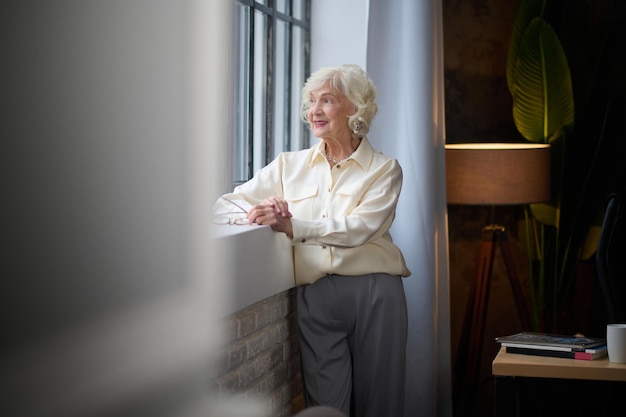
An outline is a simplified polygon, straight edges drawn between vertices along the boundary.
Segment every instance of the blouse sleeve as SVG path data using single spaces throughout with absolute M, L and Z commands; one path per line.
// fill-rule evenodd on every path
M 283 193 L 282 188 L 278 185 L 281 183 L 280 166 L 279 160 L 276 159 L 256 173 L 257 174 L 250 180 L 234 188 L 233 192 L 225 194 L 221 196 L 240 205 L 248 211 L 253 206 L 260 203 L 265 199 L 271 196 L 277 196 L 282 197 Z M 216 203 L 215 208 L 226 209 L 229 202 L 220 199 Z

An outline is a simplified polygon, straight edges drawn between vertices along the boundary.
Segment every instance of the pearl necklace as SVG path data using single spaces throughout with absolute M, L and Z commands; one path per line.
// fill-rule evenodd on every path
M 335 160 L 335 159 L 331 157 L 329 153 L 325 152 L 327 158 L 331 163 L 338 164 L 350 158 L 354 151 L 342 159 L 340 160 Z
M 348 159 L 352 154 L 352 153 L 350 154 L 344 158 L 340 160 L 336 160 L 332 158 L 329 154 L 326 154 L 327 159 L 331 162 L 335 164 L 338 164 Z

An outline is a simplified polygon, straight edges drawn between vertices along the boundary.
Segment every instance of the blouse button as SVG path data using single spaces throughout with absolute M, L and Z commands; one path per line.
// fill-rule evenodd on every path
M 326 248 L 325 244 L 323 247 L 322 245 L 322 249 L 326 249 Z
M 303 238 L 301 241 L 301 243 L 305 243 L 306 241 L 307 240 Z
M 339 169 L 341 168 L 341 165 L 336 165 L 336 168 Z

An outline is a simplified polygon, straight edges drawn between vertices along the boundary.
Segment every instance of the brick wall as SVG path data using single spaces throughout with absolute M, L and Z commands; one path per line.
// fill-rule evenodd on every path
M 261 398 L 267 406 L 267 415 L 274 417 L 289 417 L 303 409 L 303 404 L 296 312 L 296 289 L 292 288 L 250 306 L 226 318 L 224 330 L 223 351 L 218 365 L 217 388 L 220 395 L 236 395 L 252 399 Z

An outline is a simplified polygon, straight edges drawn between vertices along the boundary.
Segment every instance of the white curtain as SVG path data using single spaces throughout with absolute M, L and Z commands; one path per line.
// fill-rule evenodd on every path
M 403 188 L 392 233 L 395 242 L 402 248 L 413 276 L 404 280 L 409 312 L 409 331 L 407 361 L 407 388 L 405 416 L 452 416 L 451 385 L 449 303 L 448 242 L 445 190 L 445 136 L 443 91 L 442 0 L 369 0 L 367 52 L 367 71 L 377 86 L 379 111 L 370 136 L 375 147 L 399 160 L 404 172 Z

